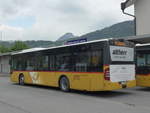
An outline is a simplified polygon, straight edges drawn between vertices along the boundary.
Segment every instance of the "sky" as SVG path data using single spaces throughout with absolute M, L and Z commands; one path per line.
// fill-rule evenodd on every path
M 0 40 L 49 40 L 54 41 L 58 39 L 58 38 L 66 33 L 70 32 L 77 36 L 80 36 L 84 34 L 110 26 L 116 23 L 128 20 L 132 20 L 133 18 L 123 14 L 121 11 L 120 7 L 120 3 L 126 1 L 124 0 L 71 0 L 0 0 Z M 127 9 L 127 13 L 128 12 L 133 14 L 133 7 Z

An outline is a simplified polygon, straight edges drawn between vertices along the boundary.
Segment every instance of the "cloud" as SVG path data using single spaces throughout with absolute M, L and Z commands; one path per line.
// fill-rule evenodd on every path
M 1 24 L 12 27 L 16 29 L 17 28 L 21 29 L 20 32 L 20 39 L 25 40 L 35 39 L 36 40 L 55 40 L 62 35 L 67 32 L 71 32 L 76 34 L 74 35 L 81 35 L 95 30 L 105 28 L 103 27 L 108 26 L 118 22 L 127 20 L 132 18 L 129 17 L 122 14 L 120 7 L 120 2 L 121 4 L 122 0 L 110 0 L 106 2 L 106 0 L 72 0 L 38 0 L 3 0 L 5 1 L 0 0 L 0 20 Z M 26 19 L 22 19 L 24 23 L 22 25 L 19 20 L 21 17 Z M 14 41 L 18 36 L 14 32 Z M 131 8 L 128 12 L 132 12 L 133 8 Z M 25 25 L 29 25 L 26 28 Z M 32 17 L 31 19 L 30 21 L 30 17 Z M 25 18 L 29 18 L 28 20 Z M 19 32 L 17 29 L 17 33 Z M 18 21 L 13 21 L 16 20 Z M 28 24 L 31 23 L 33 24 Z
M 24 29 L 19 27 L 13 27 L 5 25 L 0 25 L 0 32 L 1 36 L 0 34 L 0 40 L 15 40 L 13 39 L 17 40 L 21 40 L 22 39 L 22 35 L 24 31 Z

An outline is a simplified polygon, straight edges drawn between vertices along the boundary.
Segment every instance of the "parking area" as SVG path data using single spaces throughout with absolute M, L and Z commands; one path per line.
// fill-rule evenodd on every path
M 150 111 L 150 88 L 144 88 L 138 87 L 129 89 L 125 89 L 116 91 L 104 92 L 91 92 L 71 91 L 70 93 L 66 93 L 62 92 L 57 88 L 46 87 L 40 86 L 36 86 L 30 85 L 20 86 L 16 84 L 10 82 L 9 77 L 0 77 L 0 112 L 3 113 L 149 113 Z

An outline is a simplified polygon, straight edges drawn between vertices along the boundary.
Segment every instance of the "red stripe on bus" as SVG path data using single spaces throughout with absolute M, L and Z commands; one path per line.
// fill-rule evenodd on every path
M 149 74 L 136 74 L 136 76 L 150 76 L 150 72 Z
M 55 72 L 59 73 L 57 72 L 64 73 L 95 73 L 96 75 L 96 73 L 100 74 L 101 73 L 102 74 L 104 72 L 72 72 L 66 71 L 68 72 L 62 71 L 12 71 L 15 72 Z

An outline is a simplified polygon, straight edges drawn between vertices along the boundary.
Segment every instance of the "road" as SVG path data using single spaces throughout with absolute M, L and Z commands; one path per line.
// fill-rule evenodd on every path
M 105 92 L 93 92 L 93 93 L 77 91 L 71 91 L 70 93 L 66 93 L 62 92 L 57 88 L 46 87 L 40 86 L 36 86 L 30 85 L 20 86 L 16 84 L 10 82 L 8 77 L 0 77 L 0 113 L 150 113 L 150 88 L 142 88 L 138 87 L 129 89 L 125 89 L 117 91 Z

